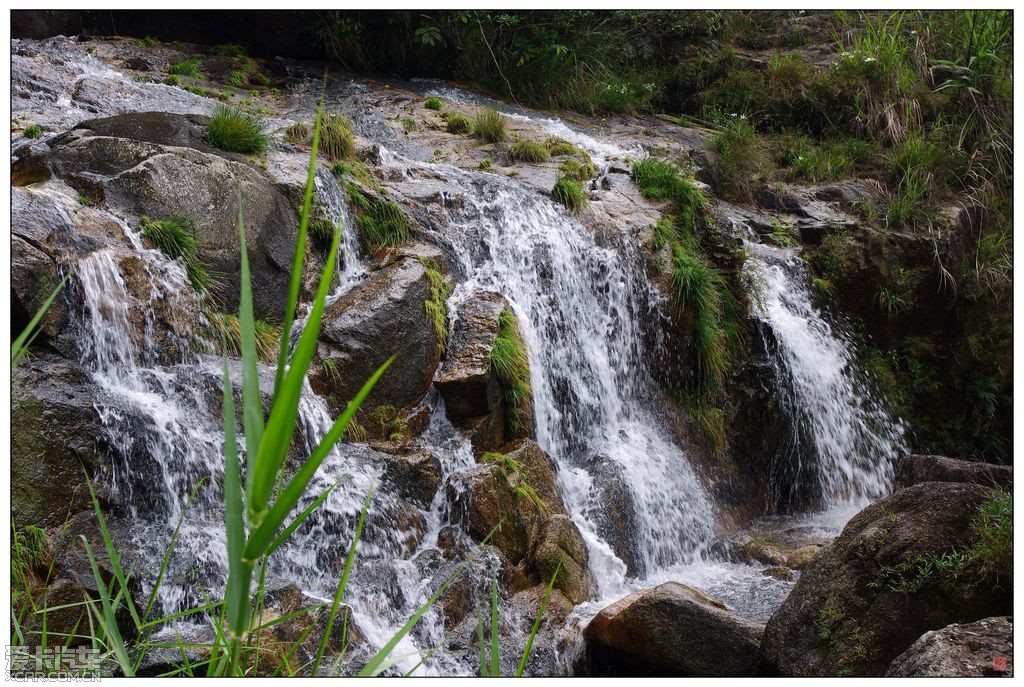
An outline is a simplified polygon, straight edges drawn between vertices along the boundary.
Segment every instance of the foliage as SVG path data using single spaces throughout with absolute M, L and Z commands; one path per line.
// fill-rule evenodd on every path
M 249 153 L 261 153 L 267 150 L 269 141 L 264 122 L 261 118 L 223 104 L 218 104 L 207 125 L 206 140 L 212 145 L 228 152 Z
M 174 64 L 168 68 L 167 73 L 171 75 L 183 76 L 197 78 L 202 76 L 201 64 L 199 58 L 190 58 Z
M 481 171 L 490 171 L 493 167 L 493 161 L 489 158 L 485 158 L 479 162 L 477 169 Z
M 508 137 L 506 119 L 493 108 L 483 108 L 475 114 L 472 125 L 472 134 L 487 143 L 493 143 L 505 141 Z
M 717 154 L 723 195 L 727 198 L 738 200 L 749 200 L 753 194 L 753 186 L 764 172 L 766 164 L 766 156 L 756 131 L 750 123 L 742 117 L 737 117 L 730 120 L 726 126 L 714 136 L 713 147 Z
M 308 144 L 312 135 L 312 131 L 307 123 L 301 122 L 296 122 L 287 128 L 284 135 L 286 140 L 295 144 Z
M 580 182 L 587 181 L 595 177 L 597 172 L 594 166 L 591 162 L 585 162 L 575 157 L 571 157 L 564 160 L 558 169 L 564 173 L 564 176 L 574 181 Z
M 548 161 L 550 154 L 547 147 L 541 143 L 534 141 L 524 139 L 513 142 L 508 149 L 508 155 L 512 161 L 519 161 L 535 163 L 540 163 Z
M 578 182 L 567 176 L 562 176 L 556 182 L 552 190 L 552 199 L 566 207 L 572 214 L 577 215 L 588 205 L 588 199 Z
M 338 160 L 350 160 L 355 158 L 354 132 L 351 123 L 348 118 L 342 115 L 333 115 L 327 114 L 324 118 L 322 125 L 320 144 L 325 157 L 333 161 Z
M 241 339 L 242 335 L 241 326 L 238 316 L 230 313 L 206 312 L 205 315 L 209 324 L 207 338 L 221 345 L 216 349 L 223 354 L 235 357 L 241 355 Z M 283 329 L 264 320 L 256 319 L 254 323 L 255 348 L 257 356 L 260 360 L 267 362 L 274 362 Z
M 590 155 L 576 146 L 563 139 L 553 136 L 549 136 L 544 141 L 544 145 L 547 149 L 550 155 L 554 157 L 565 155 L 570 155 L 579 154 L 586 162 L 590 162 Z
M 377 251 L 387 247 L 395 247 L 407 242 L 412 236 L 412 229 L 402 208 L 392 201 L 381 198 L 367 196 L 356 184 L 347 183 L 346 190 L 359 227 L 362 242 L 368 251 Z
M 432 324 L 442 350 L 445 348 L 448 337 L 448 320 L 447 299 L 451 293 L 452 287 L 434 260 L 420 257 L 420 261 L 424 268 L 425 274 L 430 285 L 430 298 L 424 301 L 425 312 Z
M 444 114 L 447 122 L 446 129 L 448 133 L 457 134 L 469 134 L 473 127 L 472 123 L 468 118 L 461 114 L 456 112 L 451 111 Z
M 708 205 L 706 195 L 696 184 L 693 178 L 682 175 L 678 169 L 670 163 L 659 158 L 649 157 L 634 164 L 632 168 L 633 179 L 645 197 L 653 199 L 667 199 L 674 202 L 674 210 L 679 215 L 681 227 L 686 231 L 692 231 Z
M 24 136 L 29 139 L 37 139 L 42 136 L 43 130 L 41 126 L 37 124 L 31 124 L 26 126 L 23 132 Z
M 530 420 L 532 401 L 532 389 L 530 379 L 529 361 L 526 348 L 520 335 L 515 315 L 506 308 L 498 317 L 498 332 L 490 356 L 490 363 L 501 384 L 506 408 L 506 416 L 509 426 L 514 432 L 518 432 Z
M 12 355 L 11 363 L 12 367 L 17 364 L 18 360 L 25 354 L 39 332 L 39 324 L 60 293 L 69 278 L 65 277 L 50 293 L 24 329 L 14 340 L 11 347 Z
M 157 221 L 142 215 L 139 220 L 141 235 L 172 260 L 181 260 L 189 280 L 199 295 L 208 296 L 216 281 L 205 263 L 199 255 L 199 242 L 196 236 L 193 223 L 187 218 L 180 216 L 171 217 Z
M 424 102 L 423 108 L 438 111 L 442 110 L 444 106 L 444 101 L 440 98 L 436 96 L 429 96 Z
M 227 85 L 237 88 L 245 88 L 248 84 L 248 79 L 245 71 L 231 71 L 226 81 Z

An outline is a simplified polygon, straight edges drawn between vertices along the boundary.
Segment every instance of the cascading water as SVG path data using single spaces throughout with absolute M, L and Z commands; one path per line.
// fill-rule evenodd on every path
M 776 461 L 775 473 L 771 477 L 776 499 L 781 505 L 817 505 L 822 508 L 863 506 L 867 502 L 884 496 L 891 486 L 894 463 L 904 451 L 902 423 L 893 419 L 869 389 L 868 380 L 856 369 L 851 340 L 815 306 L 806 267 L 793 249 L 748 242 L 745 271 L 755 315 L 761 323 L 780 407 L 791 424 L 790 441 Z

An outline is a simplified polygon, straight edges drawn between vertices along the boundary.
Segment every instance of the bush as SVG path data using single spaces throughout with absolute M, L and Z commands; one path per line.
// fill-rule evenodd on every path
M 542 144 L 534 141 L 526 140 L 518 140 L 509 146 L 508 153 L 511 160 L 535 163 L 540 163 L 548 161 L 550 154 L 547 148 Z
M 468 134 L 472 129 L 472 123 L 468 118 L 456 112 L 447 112 L 446 117 L 447 123 L 446 128 L 447 132 L 453 134 Z
M 182 76 L 197 78 L 202 75 L 200 62 L 198 58 L 191 58 L 171 65 L 168 69 L 168 74 Z
M 206 139 L 210 144 L 228 152 L 247 153 L 261 153 L 267 149 L 269 141 L 263 119 L 229 106 L 221 104 L 217 106 L 207 126 Z
M 753 195 L 753 185 L 766 168 L 766 156 L 761 146 L 757 133 L 751 124 L 745 118 L 737 117 L 730 120 L 723 129 L 716 134 L 713 145 L 718 156 L 722 195 L 728 199 L 743 201 L 750 200 Z
M 184 217 L 173 217 L 158 221 L 142 216 L 139 225 L 143 237 L 172 260 L 181 260 L 189 280 L 199 295 L 208 295 L 215 282 L 207 267 L 199 256 L 199 241 L 195 235 L 192 222 Z
M 320 136 L 320 151 L 330 160 L 354 159 L 355 151 L 354 132 L 350 120 L 342 115 L 325 115 L 322 122 Z
M 505 141 L 508 137 L 505 118 L 493 108 L 485 108 L 477 112 L 473 122 L 472 133 L 485 142 L 493 143 Z
M 432 110 L 439 111 L 443 109 L 443 100 L 436 96 L 431 96 L 426 99 L 424 103 L 424 108 Z
M 586 207 L 588 200 L 579 183 L 567 177 L 563 176 L 557 180 L 552 190 L 552 198 L 557 202 L 563 205 L 573 214 L 577 215 Z

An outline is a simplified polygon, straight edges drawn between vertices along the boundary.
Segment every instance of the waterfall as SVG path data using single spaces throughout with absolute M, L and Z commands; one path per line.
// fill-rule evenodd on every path
M 867 378 L 855 367 L 852 339 L 814 304 L 808 272 L 795 250 L 748 242 L 744 274 L 749 285 L 754 315 L 761 323 L 779 406 L 791 425 L 790 441 L 777 461 L 770 479 L 779 503 L 798 505 L 807 500 L 806 492 L 823 507 L 860 506 L 885 495 L 891 487 L 894 461 L 905 452 L 902 423 L 893 419 L 870 390 Z

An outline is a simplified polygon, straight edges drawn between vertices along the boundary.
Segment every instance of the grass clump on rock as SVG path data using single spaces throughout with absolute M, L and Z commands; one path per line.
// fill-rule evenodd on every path
M 215 280 L 199 256 L 199 242 L 194 232 L 194 228 L 191 221 L 182 217 L 173 217 L 157 221 L 142 215 L 139 226 L 143 237 L 172 260 L 181 260 L 185 268 L 186 274 L 196 291 L 202 295 L 207 295 L 215 284 Z
M 198 58 L 190 58 L 174 64 L 167 69 L 167 74 L 197 78 L 202 75 L 200 62 Z
M 589 180 L 595 177 L 597 173 L 595 166 L 590 162 L 581 160 L 574 157 L 569 157 L 559 166 L 559 170 L 563 172 L 566 177 L 575 181 L 581 182 Z
M 498 332 L 490 356 L 490 363 L 501 384 L 506 407 L 506 418 L 512 431 L 519 431 L 529 419 L 531 411 L 532 392 L 528 354 L 520 334 L 515 316 L 510 310 L 504 309 L 498 319 Z
M 242 88 L 246 87 L 248 83 L 248 79 L 245 72 L 237 70 L 230 72 L 226 82 L 229 86 L 237 88 Z
M 492 143 L 501 142 L 507 140 L 508 136 L 506 125 L 506 119 L 493 108 L 485 108 L 477 112 L 473 121 L 472 132 L 476 136 L 485 142 Z
M 268 146 L 269 140 L 263 119 L 259 117 L 226 105 L 218 105 L 208 123 L 206 135 L 206 140 L 212 145 L 225 151 L 250 154 L 265 152 Z
M 412 229 L 408 219 L 401 207 L 389 200 L 367 197 L 356 184 L 350 183 L 347 186 L 347 193 L 356 217 L 364 247 L 371 252 L 404 244 L 412 237 Z
M 688 230 L 693 227 L 698 211 L 703 211 L 709 204 L 704 193 L 692 178 L 680 174 L 679 170 L 670 163 L 658 158 L 650 157 L 633 164 L 632 175 L 643 196 L 652 199 L 674 200 L 683 227 Z
M 238 316 L 233 314 L 214 312 L 205 312 L 210 325 L 207 336 L 216 342 L 220 342 L 220 352 L 232 356 L 241 356 L 241 328 Z M 266 362 L 274 362 L 278 352 L 278 344 L 282 331 L 281 327 L 265 321 L 257 319 L 253 321 L 255 338 L 255 350 L 258 358 Z
M 421 257 L 420 261 L 424 268 L 427 279 L 430 285 L 430 298 L 424 301 L 425 313 L 432 324 L 439 341 L 439 346 L 444 350 L 448 337 L 448 318 L 447 301 L 452 289 L 451 285 L 434 260 Z
M 450 110 L 446 115 L 447 124 L 446 127 L 447 132 L 453 134 L 469 134 L 473 127 L 472 123 L 468 118 L 461 114 Z
M 332 160 L 351 159 L 355 158 L 355 151 L 354 132 L 350 120 L 342 115 L 325 115 L 322 122 L 320 138 L 320 150 L 328 158 Z
M 427 109 L 438 111 L 442 110 L 444 104 L 442 99 L 436 96 L 432 96 L 427 98 L 424 102 L 424 108 Z
M 24 128 L 23 135 L 27 138 L 32 139 L 36 139 L 41 137 L 43 130 L 41 126 L 37 124 L 31 124 Z
M 547 148 L 542 144 L 534 141 L 526 140 L 517 140 L 509 146 L 508 153 L 511 160 L 518 161 L 536 163 L 546 162 L 550 158 L 550 154 Z
M 563 176 L 557 180 L 552 190 L 552 198 L 564 206 L 572 213 L 578 215 L 587 205 L 587 197 L 581 187 L 580 183 L 566 176 Z

